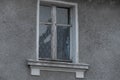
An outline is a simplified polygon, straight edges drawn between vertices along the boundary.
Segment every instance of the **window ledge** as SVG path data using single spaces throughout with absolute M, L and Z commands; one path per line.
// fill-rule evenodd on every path
M 70 72 L 72 72 L 76 73 L 76 78 L 84 78 L 85 71 L 89 70 L 88 69 L 88 66 L 90 65 L 82 63 L 77 64 L 73 63 L 63 62 L 50 61 L 40 60 L 39 61 L 33 60 L 28 60 L 28 64 L 30 67 L 31 71 L 31 75 L 38 76 L 40 76 L 40 72 L 41 70 L 54 71 Z

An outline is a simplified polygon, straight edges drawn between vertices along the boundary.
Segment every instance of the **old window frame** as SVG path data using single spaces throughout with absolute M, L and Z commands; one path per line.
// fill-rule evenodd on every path
M 70 24 L 70 8 L 66 7 L 63 7 L 54 5 L 50 5 L 40 4 L 40 6 L 49 7 L 51 8 L 51 17 L 52 21 L 50 22 L 44 22 L 40 20 L 40 25 L 52 25 L 50 26 L 51 28 L 51 35 L 52 33 L 51 39 L 52 37 L 51 44 L 51 54 L 52 52 L 51 56 L 53 57 L 49 58 L 42 58 L 42 57 L 38 59 L 43 60 L 48 60 L 61 61 L 68 62 L 72 62 L 72 60 L 71 60 L 69 55 L 69 59 L 60 59 L 56 58 L 59 56 L 57 56 L 58 54 L 57 47 L 60 46 L 56 44 L 58 44 L 57 41 L 57 36 L 58 38 L 57 33 L 57 29 L 60 25 L 60 27 L 64 27 L 65 29 L 65 27 L 70 28 L 73 26 Z M 57 16 L 57 11 L 58 7 L 60 9 L 66 9 L 68 14 L 68 16 L 66 16 L 68 20 L 68 22 L 66 23 L 57 23 L 57 19 L 58 15 Z M 69 34 L 70 36 L 70 33 Z M 69 54 L 70 56 L 70 53 Z
M 56 6 L 60 6 L 72 9 L 70 11 L 70 12 L 71 16 L 70 14 L 71 20 L 71 25 L 64 25 L 66 26 L 72 26 L 70 30 L 70 61 L 71 59 L 73 63 L 79 63 L 79 45 L 78 40 L 79 42 L 78 38 L 79 39 L 78 33 L 79 35 L 78 31 L 79 33 L 78 20 L 78 7 L 77 3 L 73 3 L 60 1 L 56 1 L 42 0 L 38 0 L 37 5 L 37 21 L 36 25 L 37 23 L 36 30 L 36 60 L 39 60 L 39 33 L 40 19 L 40 6 L 41 2 L 43 4 L 52 5 L 56 5 L 54 6 L 53 7 L 53 14 L 56 14 L 55 7 Z M 52 55 L 55 55 L 51 57 L 53 58 L 51 59 L 56 59 L 56 55 L 55 52 L 56 54 L 56 49 L 54 49 Z M 53 15 L 54 17 L 55 22 L 54 20 L 55 24 L 56 22 L 55 18 L 56 19 L 54 15 Z M 59 25 L 63 25 L 64 24 L 57 24 Z M 57 41 L 53 41 L 52 39 L 53 43 Z M 57 45 L 52 44 L 55 46 Z M 54 24 L 53 26 L 55 26 Z M 55 34 L 54 36 L 56 36 Z
M 78 33 L 79 29 L 78 24 L 78 7 L 76 3 L 65 2 L 61 1 L 55 1 L 41 0 L 37 0 L 37 19 L 36 34 L 36 57 L 35 61 L 34 59 L 29 59 L 27 65 L 28 63 L 29 68 L 30 67 L 32 77 L 33 76 L 39 76 L 41 75 L 41 71 L 43 70 L 52 71 L 70 72 L 72 72 L 76 74 L 76 78 L 83 78 L 85 77 L 85 73 L 89 68 L 89 64 L 83 63 L 79 63 L 79 45 L 78 40 L 79 42 L 78 38 L 79 40 Z M 49 4 L 61 5 L 65 7 L 70 7 L 72 9 L 71 12 L 72 15 L 71 16 L 72 19 L 71 20 L 72 24 L 70 36 L 71 40 L 70 45 L 71 43 L 70 56 L 72 60 L 72 63 L 64 62 L 53 61 L 39 60 L 39 50 L 38 52 L 39 46 L 39 38 L 38 40 L 39 36 L 39 9 L 40 11 L 39 7 L 40 1 Z

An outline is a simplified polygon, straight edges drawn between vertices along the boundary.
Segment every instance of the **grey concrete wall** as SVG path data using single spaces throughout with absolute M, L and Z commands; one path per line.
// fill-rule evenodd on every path
M 35 35 L 36 15 L 35 10 L 36 12 L 36 0 L 4 0 L 0 0 L 0 80 L 29 80 L 29 70 L 26 64 L 26 59 L 31 58 L 33 58 L 35 54 Z
M 92 0 L 81 2 L 78 0 L 76 0 L 80 2 L 79 7 L 79 24 L 80 30 L 79 34 L 80 34 L 79 38 L 80 44 L 80 62 L 85 62 L 89 64 L 90 64 L 90 68 L 86 76 L 86 79 L 84 80 L 119 80 L 120 76 L 120 38 L 120 2 L 117 0 Z M 92 2 L 89 2 L 90 1 Z
M 50 72 L 42 71 L 40 77 L 30 76 L 30 70 L 27 65 L 26 60 L 35 57 L 35 36 L 36 28 L 35 30 L 36 24 L 36 0 L 0 0 L 0 80 L 119 80 L 120 76 L 120 68 L 119 70 L 120 64 L 120 12 L 120 4 L 119 0 L 67 0 L 65 1 L 76 2 L 79 4 L 79 32 L 80 50 L 79 48 L 80 54 L 80 62 L 84 62 L 90 64 L 90 68 L 87 73 L 85 79 L 75 79 L 75 74 L 71 73 L 54 72 Z

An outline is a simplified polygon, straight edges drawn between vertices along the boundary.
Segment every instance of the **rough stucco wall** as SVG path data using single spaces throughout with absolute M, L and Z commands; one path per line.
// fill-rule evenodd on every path
M 83 2 L 77 1 L 80 3 L 79 6 L 79 20 L 80 34 L 79 38 L 80 44 L 80 62 L 85 62 L 89 64 L 90 64 L 90 68 L 88 72 L 87 71 L 86 79 L 84 80 L 119 80 L 120 76 L 120 68 L 119 70 L 120 64 L 120 35 L 120 2 L 117 0 L 108 0 L 110 1 L 105 0 L 99 1 L 101 0 L 90 0 L 85 2 Z M 90 1 L 92 2 L 89 2 Z
M 75 74 L 71 73 L 54 72 L 50 72 L 42 71 L 40 77 L 30 76 L 30 70 L 27 66 L 26 61 L 26 59 L 34 58 L 35 56 L 35 36 L 36 16 L 36 0 L 0 0 L 0 53 L 0 80 L 119 80 L 120 72 L 120 68 L 119 70 L 120 64 L 119 60 L 120 58 L 120 14 L 120 4 L 119 0 L 64 0 L 67 1 L 73 2 L 78 2 L 79 6 L 79 26 L 80 34 L 79 38 L 80 44 L 80 62 L 85 62 L 89 64 L 90 64 L 90 68 L 86 75 L 86 79 L 75 79 Z
M 87 74 L 87 79 L 84 80 L 119 80 L 120 76 L 120 55 L 120 2 L 113 0 L 112 1 L 102 2 L 96 2 L 94 1 L 79 5 L 79 14 L 80 34 L 80 62 L 85 62 L 89 64 L 90 64 L 90 69 Z
M 26 64 L 26 59 L 35 57 L 34 56 L 35 50 L 35 33 L 36 15 L 35 10 L 36 12 L 36 0 L 29 0 L 31 1 L 23 0 L 0 0 L 0 80 L 29 80 L 29 75 L 28 77 L 29 72 L 28 72 L 29 70 Z

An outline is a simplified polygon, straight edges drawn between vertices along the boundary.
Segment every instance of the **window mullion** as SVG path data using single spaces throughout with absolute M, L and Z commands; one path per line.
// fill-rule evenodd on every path
M 56 20 L 56 6 L 52 6 L 52 27 L 51 31 L 52 29 L 51 33 L 52 31 L 51 44 L 51 49 L 52 59 L 57 59 L 57 33 Z

